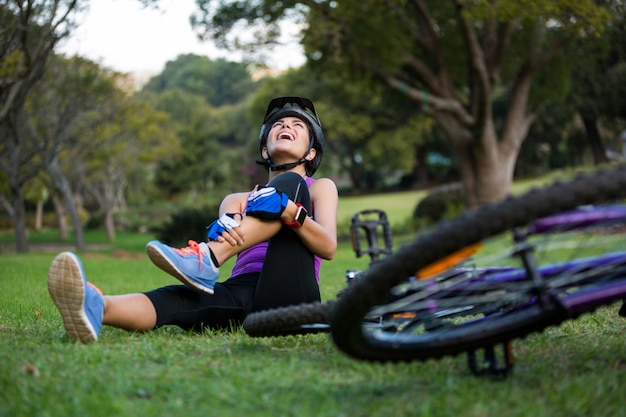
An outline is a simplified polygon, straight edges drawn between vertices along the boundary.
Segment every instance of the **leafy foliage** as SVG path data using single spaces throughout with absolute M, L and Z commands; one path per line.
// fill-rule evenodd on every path
M 9 203 L 3 192 L 0 197 L 11 216 L 15 227 L 18 251 L 23 252 L 28 251 L 26 231 L 23 188 L 25 184 L 39 174 L 41 170 L 40 163 L 31 163 L 38 159 L 37 151 L 22 143 L 22 139 L 16 131 L 23 123 L 20 118 L 27 98 L 44 73 L 47 59 L 51 55 L 56 44 L 69 34 L 74 25 L 74 13 L 79 11 L 82 4 L 79 0 L 47 2 L 29 1 L 6 1 L 0 4 L 0 20 L 2 27 L 0 31 L 0 138 L 0 168 L 7 174 L 0 179 L 6 178 L 9 187 Z
M 208 104 L 215 107 L 234 104 L 254 90 L 255 84 L 252 80 L 244 64 L 229 61 L 222 59 L 212 60 L 207 57 L 191 54 L 180 55 L 173 61 L 168 61 L 162 73 L 152 78 L 143 89 L 146 92 L 163 93 L 169 90 L 179 89 L 187 94 L 200 97 Z
M 279 35 L 272 29 L 292 13 L 301 17 L 302 41 L 308 58 L 324 71 L 334 67 L 350 77 L 379 83 L 380 87 L 397 91 L 418 104 L 415 114 L 421 112 L 436 119 L 451 142 L 470 204 L 474 206 L 505 197 L 510 188 L 516 159 L 521 146 L 542 102 L 551 97 L 562 96 L 569 86 L 566 60 L 554 60 L 567 44 L 577 37 L 593 37 L 600 33 L 611 16 L 608 9 L 591 0 L 546 2 L 538 0 L 516 1 L 481 1 L 401 2 L 370 0 L 348 0 L 340 2 L 328 1 L 313 2 L 305 1 L 281 2 L 276 8 L 271 1 L 248 2 L 244 8 L 239 1 L 197 2 L 203 12 L 195 16 L 194 25 L 219 41 L 236 48 L 242 45 L 228 37 L 238 28 L 245 26 L 259 35 L 248 45 L 275 42 Z M 492 111 L 494 99 L 503 98 L 509 101 L 504 123 L 496 125 Z M 370 89 L 375 97 L 379 91 Z
M 168 197 L 188 193 L 204 195 L 213 195 L 215 199 L 220 198 L 226 193 L 250 187 L 250 182 L 247 176 L 248 144 L 256 138 L 257 131 L 247 120 L 248 98 L 256 91 L 256 86 L 243 64 L 219 60 L 213 61 L 206 57 L 189 54 L 180 56 L 174 61 L 168 62 L 163 73 L 154 78 L 136 95 L 144 100 L 148 100 L 158 109 L 170 115 L 180 140 L 180 146 L 177 152 L 172 153 L 168 159 L 160 162 L 155 173 L 155 183 L 164 196 Z
M 459 183 L 436 188 L 430 191 L 417 205 L 413 214 L 413 225 L 417 227 L 432 225 L 437 223 L 445 219 L 449 219 L 458 215 L 462 212 L 467 209 L 463 188 Z

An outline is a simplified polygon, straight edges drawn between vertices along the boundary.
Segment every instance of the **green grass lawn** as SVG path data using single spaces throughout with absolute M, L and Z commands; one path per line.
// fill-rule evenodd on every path
M 558 416 L 621 416 L 626 408 L 626 381 L 626 348 L 623 337 L 626 322 L 616 314 L 616 306 L 602 309 L 594 314 L 513 343 L 518 363 L 512 375 L 503 381 L 475 377 L 469 372 L 464 356 L 434 361 L 393 364 L 368 363 L 355 360 L 338 351 L 327 334 L 254 339 L 239 329 L 228 332 L 187 333 L 174 328 L 165 328 L 142 335 L 105 327 L 97 344 L 83 345 L 73 343 L 64 338 L 60 317 L 47 293 L 46 273 L 55 252 L 23 254 L 0 254 L 0 416 L 388 416 Z M 139 235 L 122 235 L 118 248 L 80 253 L 87 274 L 104 292 L 112 294 L 146 290 L 177 282 L 153 266 L 140 250 L 147 237 Z M 324 300 L 332 298 L 344 285 L 344 270 L 366 267 L 367 259 L 356 260 L 348 243 L 341 243 L 336 259 L 323 265 L 321 287 Z
M 566 417 L 583 416 L 620 416 L 626 409 L 626 345 L 623 338 L 626 322 L 617 315 L 617 306 L 608 307 L 561 326 L 512 342 L 517 361 L 513 375 L 503 380 L 474 377 L 469 370 L 464 356 L 421 362 L 387 364 L 360 362 L 338 351 L 327 334 L 254 339 L 239 329 L 228 332 L 187 333 L 175 328 L 164 328 L 143 335 L 105 327 L 97 344 L 83 345 L 68 341 L 63 332 L 60 316 L 47 293 L 46 277 L 49 264 L 58 251 L 43 245 L 58 244 L 56 231 L 30 233 L 30 241 L 37 243 L 30 254 L 15 254 L 8 248 L 13 238 L 10 232 L 0 233 L 0 416 L 351 416 L 462 416 L 467 417 L 500 416 Z M 90 250 L 80 254 L 87 276 L 109 295 L 147 290 L 178 282 L 152 265 L 142 249 L 152 236 L 121 232 L 115 245 L 108 245 L 102 231 L 85 231 Z M 352 213 L 369 208 L 385 209 L 392 224 L 407 220 L 423 192 L 403 192 L 379 196 L 341 198 L 339 222 L 347 223 Z M 334 299 L 337 291 L 343 288 L 346 269 L 366 269 L 368 258 L 356 259 L 348 241 L 341 243 L 335 259 L 322 266 L 321 292 L 323 299 Z M 517 193 L 545 180 L 541 179 L 515 184 Z M 223 266 L 222 277 L 227 277 L 233 261 Z M 398 243 L 411 238 L 403 235 Z

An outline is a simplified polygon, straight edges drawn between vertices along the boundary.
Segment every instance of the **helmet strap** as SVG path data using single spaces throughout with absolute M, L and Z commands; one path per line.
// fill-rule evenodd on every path
M 306 158 L 311 151 L 313 142 L 312 140 L 309 145 L 309 148 L 303 157 L 299 160 L 295 162 L 282 164 L 277 165 L 272 162 L 269 153 L 266 148 L 265 150 L 267 153 L 268 158 L 261 161 L 256 161 L 257 164 L 263 165 L 268 167 L 272 171 L 278 171 L 291 169 L 296 167 L 299 165 L 308 161 Z
M 266 166 L 272 171 L 278 171 L 291 169 L 303 163 L 304 163 L 308 161 L 304 158 L 299 159 L 301 160 L 295 162 L 283 164 L 276 165 L 270 160 L 269 159 L 260 161 L 256 161 L 256 163 L 262 165 Z

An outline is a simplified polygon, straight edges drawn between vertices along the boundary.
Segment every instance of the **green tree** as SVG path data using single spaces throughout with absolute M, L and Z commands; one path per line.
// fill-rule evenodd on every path
M 154 164 L 160 159 L 173 154 L 179 142 L 168 125 L 168 118 L 162 113 L 158 113 L 145 103 L 132 100 L 125 87 L 126 77 L 103 68 L 91 61 L 77 57 L 67 59 L 55 56 L 50 60 L 41 83 L 35 86 L 32 96 L 27 100 L 18 132 L 27 144 L 38 151 L 37 160 L 48 175 L 50 188 L 63 198 L 65 208 L 70 215 L 78 249 L 84 249 L 81 219 L 78 212 L 79 205 L 74 196 L 81 196 L 80 201 L 95 201 L 97 209 L 102 212 L 109 240 L 113 240 L 115 236 L 114 213 L 125 206 L 125 192 L 129 176 L 144 164 Z M 57 210 L 61 215 L 65 210 Z
M 180 139 L 180 153 L 159 163 L 155 179 L 158 187 L 169 196 L 189 192 L 198 196 L 212 196 L 220 199 L 224 193 L 238 189 L 247 184 L 245 176 L 246 146 L 240 143 L 245 140 L 234 135 L 242 124 L 246 124 L 245 118 L 236 119 L 236 115 L 244 113 L 245 103 L 216 108 L 206 105 L 193 109 L 188 123 L 178 125 L 177 134 Z M 250 137 L 249 131 L 246 131 L 246 138 Z
M 73 14 L 80 9 L 81 1 L 35 0 L 18 1 L 5 1 L 0 6 L 0 169 L 4 171 L 7 184 L 8 198 L 3 194 L 1 198 L 5 206 L 10 199 L 11 213 L 16 237 L 16 246 L 19 253 L 28 251 L 25 220 L 24 195 L 23 186 L 39 174 L 42 165 L 38 163 L 38 149 L 26 145 L 17 131 L 20 125 L 19 121 L 24 104 L 31 90 L 44 74 L 47 60 L 57 43 L 71 32 L 74 26 Z
M 256 135 L 246 116 L 248 99 L 258 88 L 243 64 L 219 60 L 213 61 L 208 58 L 189 54 L 180 56 L 174 61 L 168 62 L 164 71 L 153 79 L 137 94 L 138 98 L 151 103 L 157 109 L 169 114 L 181 141 L 179 153 L 160 163 L 155 178 L 157 187 L 169 196 L 185 193 L 200 196 L 216 196 L 248 185 L 247 163 L 247 149 L 251 136 Z
M 576 108 L 583 123 L 588 144 L 595 163 L 607 162 L 608 158 L 605 141 L 602 136 L 602 130 L 608 131 L 610 137 L 616 142 L 620 132 L 619 127 L 624 128 L 626 119 L 626 86 L 624 82 L 626 75 L 626 7 L 623 2 L 614 2 L 609 4 L 614 19 L 607 27 L 606 34 L 600 38 L 594 37 L 587 37 L 579 39 L 575 44 L 575 50 L 572 55 L 574 59 L 572 65 L 574 78 L 573 86 L 568 97 L 567 103 Z
M 144 92 L 164 93 L 169 90 L 179 89 L 186 93 L 201 97 L 210 105 L 216 107 L 237 103 L 244 97 L 254 90 L 255 84 L 252 80 L 244 64 L 227 61 L 223 59 L 212 60 L 207 57 L 190 54 L 178 55 L 175 60 L 167 62 L 162 73 L 152 78 L 143 88 Z
M 557 80 L 565 75 L 550 66 L 568 43 L 580 36 L 595 36 L 610 18 L 608 10 L 591 0 L 572 1 L 475 1 L 453 0 L 438 2 L 419 0 L 408 2 L 370 0 L 267 2 L 222 1 L 217 5 L 205 0 L 198 1 L 199 9 L 192 20 L 197 28 L 227 46 L 238 47 L 229 41 L 229 35 L 243 24 L 252 25 L 255 35 L 254 48 L 278 39 L 281 22 L 300 18 L 303 23 L 303 42 L 308 58 L 325 66 L 336 65 L 346 69 L 354 76 L 368 75 L 388 88 L 401 92 L 420 105 L 420 111 L 434 118 L 450 140 L 470 205 L 475 206 L 503 198 L 509 193 L 517 157 L 546 89 L 533 85 L 540 75 L 546 80 Z M 507 112 L 501 124 L 497 124 L 492 110 L 495 97 L 504 97 L 508 101 Z
M 109 241 L 114 241 L 116 228 L 114 219 L 115 213 L 127 207 L 128 186 L 131 178 L 138 177 L 146 178 L 159 161 L 169 158 L 179 150 L 179 140 L 166 113 L 156 111 L 147 103 L 135 100 L 120 89 L 106 97 L 99 112 L 99 116 L 106 114 L 106 121 L 91 129 L 86 130 L 79 134 L 86 146 L 81 147 L 79 176 L 81 187 L 94 198 L 103 217 L 104 225 Z
M 68 175 L 65 166 L 75 169 L 80 163 L 78 155 L 87 142 L 83 142 L 79 131 L 92 129 L 105 118 L 101 104 L 106 97 L 114 92 L 115 86 L 112 81 L 101 76 L 99 67 L 92 62 L 78 58 L 66 60 L 61 57 L 53 56 L 49 61 L 41 83 L 35 85 L 25 104 L 24 109 L 19 118 L 20 123 L 15 132 L 24 143 L 37 151 L 35 158 L 29 164 L 47 172 L 51 188 L 62 197 L 72 222 L 77 249 L 82 250 L 85 246 L 81 223 L 71 179 Z M 74 178 L 75 183 L 79 180 Z

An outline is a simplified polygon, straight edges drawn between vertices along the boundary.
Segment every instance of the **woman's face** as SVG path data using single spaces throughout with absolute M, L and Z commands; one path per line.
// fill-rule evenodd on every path
M 305 122 L 296 117 L 284 117 L 276 121 L 271 127 L 268 136 L 266 147 L 267 151 L 275 163 L 284 163 L 283 161 L 289 162 L 301 158 L 307 151 L 309 147 L 310 137 L 308 126 Z

